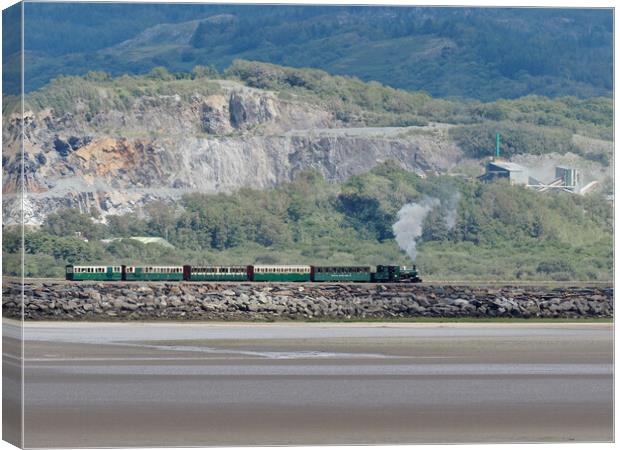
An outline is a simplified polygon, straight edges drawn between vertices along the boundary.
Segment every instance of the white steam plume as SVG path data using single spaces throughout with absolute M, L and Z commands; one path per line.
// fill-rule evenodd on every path
M 439 205 L 439 200 L 435 198 L 425 197 L 422 201 L 417 203 L 413 202 L 403 206 L 398 213 L 398 220 L 393 226 L 393 231 L 397 242 L 401 249 L 405 250 L 413 262 L 417 255 L 416 245 L 416 241 L 420 236 L 422 232 L 422 226 L 425 218 L 431 209 Z
M 446 209 L 445 222 L 448 230 L 452 230 L 455 226 L 458 212 L 457 208 L 461 196 L 459 191 L 455 191 L 448 199 L 445 203 L 443 201 L 442 204 Z

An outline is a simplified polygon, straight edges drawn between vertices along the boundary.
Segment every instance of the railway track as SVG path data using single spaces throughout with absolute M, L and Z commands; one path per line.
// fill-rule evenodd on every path
M 90 281 L 71 281 L 59 278 L 25 278 L 24 282 L 28 284 L 53 283 L 60 284 L 97 284 L 101 283 L 115 285 L 151 284 L 155 285 L 169 283 L 179 284 L 230 285 L 247 284 L 259 286 L 287 284 L 287 285 L 304 286 L 318 286 L 347 284 L 353 284 L 361 286 L 375 287 L 381 285 L 388 285 L 392 283 L 385 283 L 317 282 L 284 282 L 220 281 L 215 282 L 207 281 Z M 510 280 L 489 280 L 485 281 L 475 280 L 471 281 L 463 280 L 431 280 L 414 284 L 421 286 L 469 286 L 473 287 L 482 286 L 512 286 L 535 287 L 539 286 L 544 287 L 595 287 L 608 286 L 613 287 L 613 281 L 532 281 Z M 21 282 L 21 278 L 15 277 L 3 277 L 3 283 L 9 282 L 16 283 Z M 415 283 L 394 283 L 392 284 L 407 285 L 412 285 Z

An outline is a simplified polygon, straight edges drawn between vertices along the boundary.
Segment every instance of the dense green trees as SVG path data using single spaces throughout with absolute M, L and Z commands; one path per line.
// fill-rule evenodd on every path
M 293 182 L 265 191 L 243 189 L 231 194 L 189 194 L 177 205 L 158 203 L 149 206 L 143 218 L 132 215 L 108 217 L 106 225 L 96 223 L 90 215 L 71 210 L 61 210 L 49 217 L 39 230 L 28 230 L 25 236 L 26 268 L 29 275 L 61 275 L 65 263 L 250 263 L 309 263 L 350 264 L 407 263 L 408 259 L 395 243 L 392 228 L 402 205 L 429 197 L 439 199 L 426 217 L 418 244 L 420 269 L 427 278 L 456 279 L 610 279 L 613 261 L 612 235 L 612 208 L 602 195 L 576 196 L 567 194 L 539 193 L 502 182 L 483 184 L 446 177 L 421 178 L 388 161 L 367 173 L 352 177 L 341 185 L 328 183 L 316 172 L 301 172 Z M 5 229 L 3 240 L 5 274 L 19 273 L 20 230 Z M 162 236 L 174 245 L 175 249 L 124 239 L 104 244 L 99 239 L 134 235 Z M 89 238 L 89 243 L 75 237 L 76 230 Z
M 26 91 L 36 89 L 58 75 L 83 74 L 90 70 L 102 70 L 118 75 L 148 73 L 153 67 L 164 66 L 171 72 L 189 72 L 194 65 L 213 66 L 222 71 L 237 57 L 296 67 L 315 67 L 337 74 L 378 81 L 394 87 L 426 91 L 435 96 L 482 99 L 515 98 L 530 94 L 553 96 L 574 95 L 581 97 L 611 95 L 613 67 L 613 14 L 610 9 L 512 8 L 419 8 L 259 5 L 151 5 L 127 4 L 111 5 L 51 4 L 30 4 L 26 11 L 28 31 L 25 36 L 26 60 Z M 144 30 L 165 23 L 173 24 L 202 18 L 188 42 L 179 43 L 178 33 L 156 29 L 134 45 L 114 46 L 134 37 Z M 8 86 L 17 94 L 20 85 L 14 81 Z M 178 24 L 183 31 L 192 25 Z

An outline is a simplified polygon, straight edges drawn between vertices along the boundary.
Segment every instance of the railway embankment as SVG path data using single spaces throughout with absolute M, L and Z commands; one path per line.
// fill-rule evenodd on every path
M 23 289 L 19 282 L 5 282 L 3 286 L 3 317 L 19 318 L 23 307 L 25 320 L 210 320 L 219 321 L 332 320 L 431 318 L 611 318 L 613 314 L 613 286 L 584 287 L 423 285 L 399 284 L 327 284 L 177 283 L 26 282 Z

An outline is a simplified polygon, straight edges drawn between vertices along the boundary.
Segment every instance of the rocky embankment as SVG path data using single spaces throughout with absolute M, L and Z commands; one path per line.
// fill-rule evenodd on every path
M 565 287 L 557 288 L 534 286 L 464 286 L 325 284 L 318 285 L 280 284 L 264 285 L 250 284 L 130 283 L 85 283 L 45 282 L 41 283 L 26 283 L 24 312 L 26 320 L 156 320 L 160 319 L 213 320 L 343 320 L 430 317 L 462 317 L 565 318 L 611 318 L 613 314 L 613 287 Z M 21 312 L 21 285 L 17 283 L 3 283 L 3 316 L 18 318 Z

